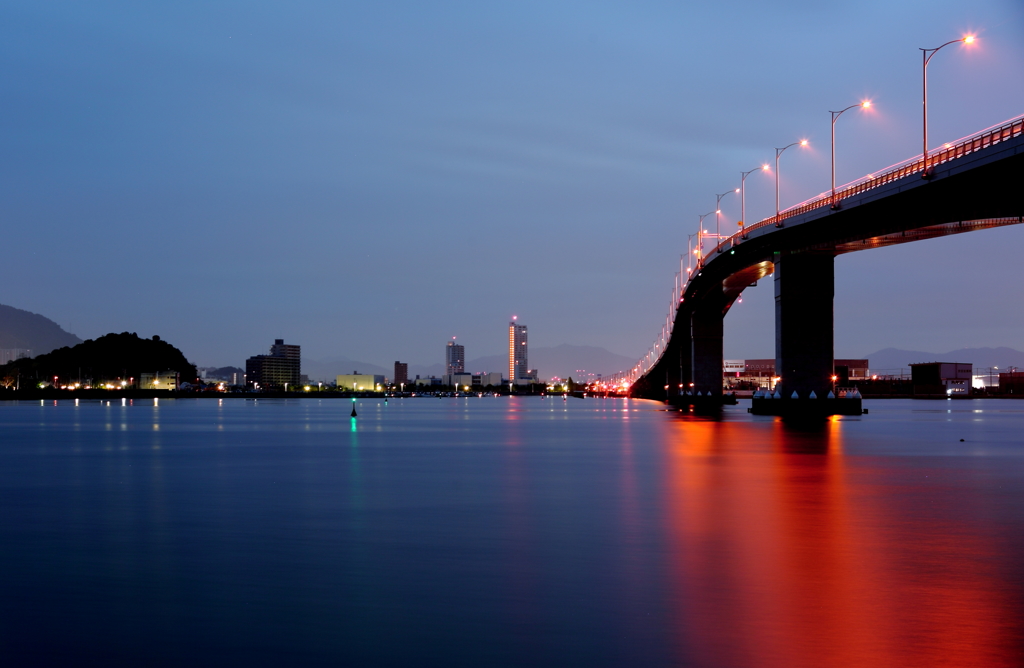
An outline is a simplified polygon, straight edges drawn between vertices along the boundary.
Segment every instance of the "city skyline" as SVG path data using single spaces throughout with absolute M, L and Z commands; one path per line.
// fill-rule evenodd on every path
M 740 172 L 772 161 L 773 148 L 806 138 L 810 145 L 785 154 L 780 188 L 783 209 L 830 188 L 829 111 L 871 99 L 871 112 L 850 112 L 837 122 L 837 182 L 842 184 L 920 153 L 920 51 L 972 32 L 979 36 L 972 48 L 948 47 L 929 66 L 932 145 L 954 140 L 1024 112 L 1024 90 L 1016 84 L 1023 59 L 1024 7 L 1008 0 L 975 3 L 861 3 L 855 8 L 731 3 L 731 22 L 717 21 L 724 7 L 564 3 L 466 9 L 450 3 L 392 13 L 378 7 L 327 8 L 301 3 L 287 10 L 225 3 L 207 11 L 190 2 L 163 8 L 69 5 L 56 14 L 33 6 L 12 7 L 0 41 L 8 66 L 0 75 L 5 90 L 2 188 L 11 246 L 8 271 L 34 280 L 13 282 L 1 302 L 50 317 L 84 339 L 119 330 L 162 335 L 200 365 L 236 364 L 276 336 L 300 341 L 311 360 L 341 355 L 384 365 L 395 359 L 436 360 L 435 343 L 454 329 L 483 356 L 505 348 L 494 327 L 514 308 L 535 327 L 535 346 L 590 345 L 633 358 L 644 353 L 661 325 L 677 266 L 700 215 L 716 207 L 716 195 L 740 186 Z M 1017 345 L 1024 320 L 990 284 L 1009 278 L 1024 230 L 1011 228 L 840 257 L 836 264 L 836 355 L 860 356 L 885 347 L 933 350 Z M 770 357 L 773 321 L 771 288 L 750 288 L 725 321 L 727 357 Z M 744 181 L 748 223 L 775 213 L 773 179 L 755 172 Z M 741 203 L 734 194 L 721 199 L 720 228 L 735 230 Z M 445 280 L 457 281 L 460 316 L 453 320 L 437 290 Z

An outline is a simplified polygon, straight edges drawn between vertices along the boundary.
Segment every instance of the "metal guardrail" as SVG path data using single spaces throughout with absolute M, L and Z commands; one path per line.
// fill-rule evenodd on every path
M 772 216 L 752 225 L 720 242 L 712 252 L 719 252 L 725 248 L 734 246 L 737 238 L 745 237 L 753 230 L 780 223 L 787 219 L 833 203 L 846 199 L 917 173 L 923 173 L 934 167 L 1020 135 L 1024 132 L 1024 115 L 990 128 L 978 134 L 944 146 L 930 153 L 926 161 L 919 157 L 914 158 L 890 167 L 881 173 L 857 180 L 837 190 L 834 200 L 831 193 L 823 194 L 780 212 L 778 218 Z

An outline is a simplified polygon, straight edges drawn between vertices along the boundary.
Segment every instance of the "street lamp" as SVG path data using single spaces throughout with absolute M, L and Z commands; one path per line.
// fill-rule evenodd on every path
M 872 104 L 870 100 L 865 100 L 857 104 L 848 107 L 839 111 L 830 111 L 831 117 L 831 185 L 831 208 L 835 210 L 839 208 L 835 200 L 836 191 L 835 148 L 835 130 L 836 122 L 841 115 L 852 108 L 859 107 L 863 109 L 869 108 Z
M 940 50 L 945 47 L 955 43 L 973 44 L 976 39 L 975 35 L 968 35 L 959 39 L 950 41 L 936 48 L 930 49 L 921 48 L 923 61 L 922 71 L 923 91 L 923 176 L 928 178 L 928 123 L 927 100 L 927 67 L 932 57 Z
M 807 139 L 792 143 L 781 148 L 775 148 L 775 168 L 776 202 L 776 227 L 782 227 L 780 215 L 780 197 L 779 193 L 780 185 L 779 163 L 780 157 L 784 151 L 791 147 L 796 145 L 807 146 L 808 142 Z
M 741 238 L 746 238 L 745 233 L 745 223 L 746 219 L 745 214 L 745 179 L 752 173 L 758 171 L 769 171 L 769 165 L 765 163 L 760 167 L 745 172 L 741 171 L 741 185 L 740 189 L 741 199 L 741 217 L 740 224 L 744 233 Z
M 705 233 L 703 229 L 703 220 L 716 212 L 709 212 L 699 216 L 699 224 L 697 248 L 694 250 L 697 257 L 697 270 L 701 268 L 703 256 L 702 257 L 703 245 L 703 237 Z
M 721 199 L 727 195 L 733 193 L 739 193 L 741 189 L 737 188 L 721 194 L 716 194 L 716 239 L 718 243 L 718 252 L 721 252 L 720 218 L 721 209 L 720 205 Z

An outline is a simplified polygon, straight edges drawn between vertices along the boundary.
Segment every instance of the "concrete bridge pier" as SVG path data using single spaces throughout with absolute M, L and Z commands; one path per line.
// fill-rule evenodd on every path
M 666 353 L 666 361 L 665 384 L 667 386 L 665 399 L 669 404 L 677 406 L 688 405 L 688 400 L 685 395 L 686 391 L 690 389 L 689 385 L 692 375 L 691 367 L 692 347 L 688 338 L 677 334 L 672 341 L 677 344 Z
M 701 301 L 700 305 L 696 307 L 691 316 L 692 376 L 694 386 L 690 389 L 695 395 L 698 391 L 704 396 L 722 397 L 723 391 L 723 328 L 724 314 L 727 304 L 723 294 L 722 298 L 709 298 Z
M 677 397 L 684 392 L 689 381 L 690 369 L 690 355 L 689 346 L 683 344 L 679 341 L 682 337 L 673 340 L 665 354 L 664 375 L 664 398 L 671 403 L 677 402 Z M 684 363 L 682 357 L 686 358 Z M 662 396 L 660 392 L 657 396 Z
M 789 399 L 794 391 L 803 399 L 807 399 L 812 391 L 820 398 L 825 397 L 832 388 L 834 353 L 833 341 L 834 257 L 831 253 L 808 253 L 802 254 L 776 256 L 774 268 L 776 344 L 776 373 L 780 378 L 782 398 Z
M 692 343 L 687 337 L 680 346 L 677 352 L 679 372 L 677 383 L 674 394 L 682 395 L 694 389 L 690 387 L 690 383 L 693 382 L 692 351 Z

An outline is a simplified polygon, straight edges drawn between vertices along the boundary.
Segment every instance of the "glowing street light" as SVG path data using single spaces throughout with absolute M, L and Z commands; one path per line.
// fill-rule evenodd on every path
M 741 189 L 737 188 L 721 194 L 716 194 L 716 239 L 718 247 L 718 252 L 721 252 L 720 216 L 721 210 L 720 201 L 721 203 L 722 198 L 731 193 L 739 193 Z
M 775 174 L 776 196 L 776 227 L 781 227 L 780 208 L 780 197 L 779 193 L 780 185 L 780 172 L 779 163 L 780 157 L 784 151 L 793 146 L 798 145 L 804 147 L 808 145 L 808 140 L 801 140 L 787 145 L 781 148 L 775 148 L 776 153 L 775 160 Z
M 741 218 L 739 223 L 742 228 L 745 224 L 746 219 L 745 212 L 745 179 L 752 173 L 758 171 L 768 171 L 770 166 L 766 163 L 759 167 L 745 172 L 741 171 L 741 185 L 740 189 L 741 201 Z M 742 238 L 746 238 L 744 233 Z
M 923 176 L 928 177 L 928 139 L 927 82 L 927 67 L 932 57 L 941 49 L 952 44 L 961 43 L 968 45 L 973 44 L 976 40 L 975 35 L 967 35 L 959 39 L 950 41 L 938 47 L 931 49 L 919 48 L 922 52 L 923 64 L 922 69 L 923 93 Z
M 835 148 L 835 130 L 836 122 L 841 115 L 847 111 L 856 107 L 864 109 L 870 108 L 872 104 L 870 100 L 865 100 L 857 104 L 852 105 L 839 111 L 829 111 L 832 117 L 831 122 L 831 208 L 836 209 L 840 208 L 835 201 L 836 189 Z
M 706 233 L 703 227 L 703 220 L 714 213 L 714 211 L 699 216 L 699 225 L 697 246 L 694 252 L 697 258 L 697 268 L 698 270 L 702 267 L 703 253 L 703 238 Z

